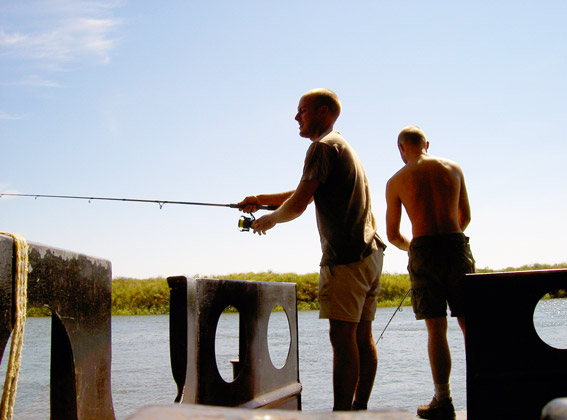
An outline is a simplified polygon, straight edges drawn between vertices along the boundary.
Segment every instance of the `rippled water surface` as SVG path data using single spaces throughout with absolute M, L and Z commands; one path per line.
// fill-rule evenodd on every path
M 172 378 L 169 355 L 169 316 L 112 317 L 112 394 L 117 420 L 124 419 L 142 406 L 154 403 L 172 403 L 176 395 L 176 386 Z M 424 322 L 415 320 L 411 308 L 407 307 L 395 315 L 378 345 L 379 362 L 378 373 L 370 404 L 371 408 L 397 407 L 414 411 L 416 406 L 430 400 L 433 392 L 426 347 L 427 336 Z M 332 410 L 332 357 L 328 334 L 328 321 L 318 319 L 318 311 L 303 311 L 298 314 L 300 369 L 300 380 L 303 386 L 302 401 L 304 411 Z M 50 318 L 28 318 L 26 325 L 23 356 L 14 415 L 14 419 L 45 420 L 49 407 Z M 567 299 L 540 302 L 534 318 L 538 332 L 544 341 L 554 340 L 553 347 L 567 348 Z M 451 386 L 456 410 L 466 410 L 464 342 L 456 320 L 450 320 L 448 333 L 453 360 Z M 217 364 L 224 378 L 229 379 L 232 375 L 230 359 L 237 357 L 238 314 L 222 314 L 217 331 Z M 273 312 L 270 319 L 268 342 L 271 356 L 276 366 L 284 363 L 289 347 L 289 333 L 286 314 L 282 312 Z M 396 308 L 383 308 L 378 310 L 374 331 L 376 339 L 380 335 Z M 7 346 L 3 360 L 7 361 L 9 350 Z M 5 373 L 5 362 L 0 370 L 2 377 Z

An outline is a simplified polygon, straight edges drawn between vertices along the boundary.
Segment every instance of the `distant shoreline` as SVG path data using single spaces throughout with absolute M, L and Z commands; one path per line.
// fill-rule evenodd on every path
M 169 314 L 169 297 L 170 291 L 166 278 L 162 277 L 143 279 L 139 279 L 119 277 L 112 280 L 112 315 L 158 315 Z M 222 275 L 195 275 L 196 278 L 207 278 L 256 281 L 281 282 L 290 282 L 297 284 L 297 310 L 319 310 L 318 291 L 318 273 L 297 274 L 293 273 L 275 273 L 270 271 L 257 273 L 237 273 Z M 409 274 L 399 274 L 383 273 L 381 280 L 381 290 L 378 300 L 378 307 L 393 307 L 398 306 L 410 287 Z M 567 268 L 567 263 L 559 264 L 535 264 L 518 267 L 510 267 L 498 272 L 562 269 Z M 46 307 L 33 307 L 28 309 L 27 316 L 51 316 L 51 311 Z M 494 272 L 497 270 L 485 269 L 477 269 L 478 273 Z M 563 290 L 556 296 L 550 297 L 567 297 L 567 291 Z M 411 296 L 403 301 L 403 306 L 411 305 Z

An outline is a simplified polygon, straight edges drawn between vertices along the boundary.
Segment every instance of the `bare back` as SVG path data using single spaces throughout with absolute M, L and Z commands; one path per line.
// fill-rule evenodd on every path
M 463 176 L 461 168 L 455 163 L 444 159 L 424 154 L 416 160 L 407 164 L 391 179 L 391 186 L 397 193 L 399 199 L 405 208 L 412 224 L 412 233 L 414 238 L 422 236 L 462 232 L 468 223 L 470 210 Z

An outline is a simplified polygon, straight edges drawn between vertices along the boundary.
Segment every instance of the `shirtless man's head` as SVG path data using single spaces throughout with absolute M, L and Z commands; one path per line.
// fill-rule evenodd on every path
M 398 137 L 398 146 L 403 162 L 408 163 L 408 154 L 419 154 L 423 151 L 427 152 L 429 145 L 424 132 L 418 126 L 406 126 L 400 133 Z

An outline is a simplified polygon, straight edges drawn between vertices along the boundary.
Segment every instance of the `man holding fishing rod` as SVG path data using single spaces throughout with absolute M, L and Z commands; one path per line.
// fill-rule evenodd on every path
M 302 177 L 296 189 L 288 192 L 245 197 L 239 204 L 246 213 L 255 211 L 258 205 L 277 205 L 278 209 L 257 219 L 252 226 L 254 232 L 263 235 L 277 224 L 290 221 L 301 215 L 309 204 L 314 200 L 322 249 L 322 254 L 319 282 L 320 318 L 330 320 L 330 339 L 333 351 L 333 370 L 334 410 L 366 409 L 373 385 L 377 367 L 377 355 L 372 333 L 372 322 L 374 318 L 385 246 L 376 233 L 376 223 L 371 211 L 370 192 L 364 168 L 353 149 L 333 127 L 341 111 L 341 104 L 336 94 L 328 89 L 314 89 L 301 96 L 295 120 L 299 123 L 299 135 L 312 141 L 306 155 Z
M 465 274 L 474 272 L 474 261 L 469 244 L 469 239 L 463 233 L 471 219 L 469 202 L 463 173 L 458 164 L 445 159 L 427 154 L 429 144 L 422 130 L 415 126 L 408 126 L 401 131 L 398 137 L 398 147 L 405 166 L 389 179 L 386 189 L 387 209 L 386 219 L 388 240 L 397 247 L 409 253 L 409 271 L 413 295 L 412 304 L 417 319 L 425 319 L 428 332 L 428 351 L 435 390 L 435 395 L 430 403 L 418 407 L 417 413 L 421 418 L 451 419 L 456 416 L 450 393 L 449 379 L 451 368 L 451 360 L 447 337 L 447 302 L 451 311 L 451 316 L 456 317 L 465 336 L 466 332 L 464 318 L 465 305 L 464 292 L 464 282 Z M 412 224 L 413 237 L 411 241 L 399 232 L 403 204 Z

